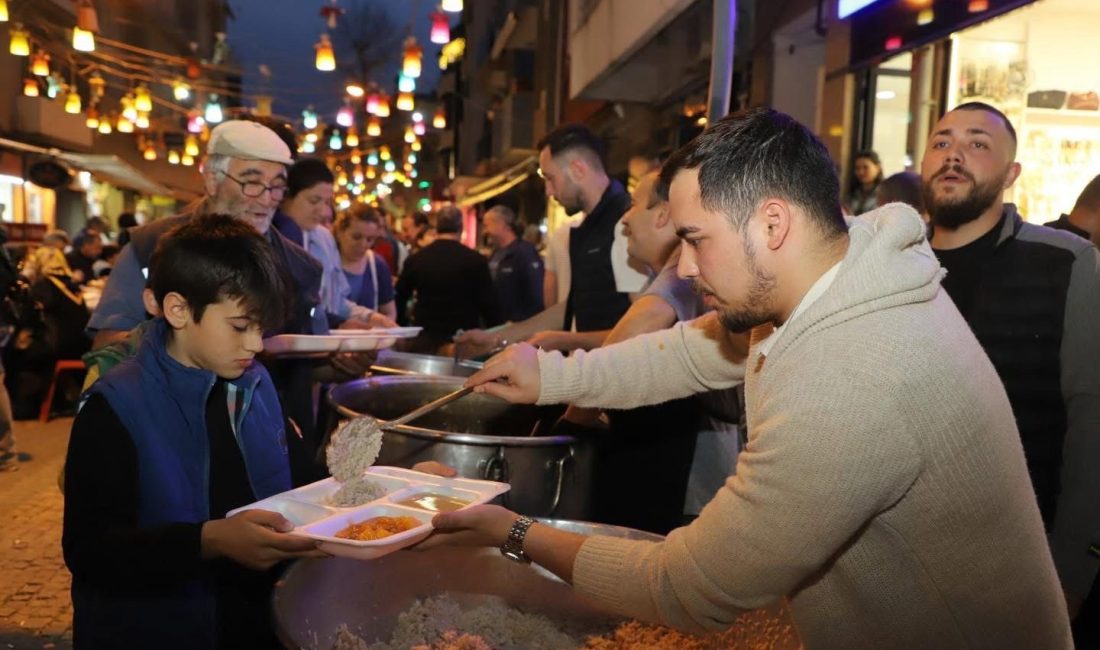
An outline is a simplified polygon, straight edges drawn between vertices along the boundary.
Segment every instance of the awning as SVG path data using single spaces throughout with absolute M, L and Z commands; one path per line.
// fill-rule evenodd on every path
M 464 208 L 483 202 L 509 190 L 526 180 L 534 171 L 537 166 L 537 160 L 534 156 L 530 156 L 507 170 L 484 181 L 470 187 L 466 191 L 456 202 L 459 207 Z
M 154 181 L 115 155 L 82 154 L 62 151 L 55 148 L 46 148 L 0 137 L 0 146 L 21 151 L 53 157 L 75 168 L 86 171 L 100 180 L 121 187 L 131 189 L 146 195 L 155 195 L 174 196 L 175 192 L 163 185 Z
M 87 171 L 100 180 L 116 186 L 131 189 L 145 195 L 165 195 L 170 196 L 174 194 L 170 189 L 163 185 L 154 181 L 118 157 L 111 155 L 64 153 L 57 156 L 72 165 Z

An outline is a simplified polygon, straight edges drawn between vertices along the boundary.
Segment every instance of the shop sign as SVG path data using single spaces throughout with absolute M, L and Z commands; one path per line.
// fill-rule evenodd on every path
M 837 17 L 841 19 L 847 18 L 856 12 L 877 2 L 881 2 L 883 0 L 838 0 L 837 11 Z
M 910 0 L 838 0 L 838 11 L 847 8 L 851 17 L 850 65 L 857 66 L 876 63 L 889 56 L 943 39 L 960 30 L 978 24 L 1035 1 L 1031 0 L 921 0 L 917 2 Z
M 56 189 L 67 185 L 70 181 L 70 173 L 67 168 L 52 160 L 40 160 L 30 165 L 27 172 L 27 178 L 34 184 L 47 189 Z

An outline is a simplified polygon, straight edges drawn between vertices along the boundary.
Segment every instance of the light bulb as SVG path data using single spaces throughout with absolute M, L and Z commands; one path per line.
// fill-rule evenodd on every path
M 432 13 L 431 21 L 430 42 L 438 44 L 447 44 L 450 40 L 450 28 L 446 14 L 437 11 Z
M 396 103 L 396 109 L 404 111 L 412 111 L 415 106 L 414 98 L 412 93 L 404 92 L 399 94 Z
M 111 134 L 113 130 L 111 123 L 109 119 L 105 117 L 99 120 L 98 131 L 99 133 L 104 135 Z
M 441 6 L 442 10 L 446 12 L 455 13 L 463 11 L 463 0 L 442 0 Z
M 199 156 L 199 150 L 198 139 L 193 135 L 188 135 L 185 140 L 184 153 L 189 156 Z
M 398 84 L 397 84 L 399 92 L 408 92 L 410 93 L 415 91 L 416 81 L 415 79 L 404 75 L 403 73 L 399 73 L 398 78 Z
M 360 140 L 358 135 L 356 131 L 353 129 L 348 131 L 345 141 L 347 146 L 353 148 L 359 146 Z
M 134 126 L 133 122 L 123 115 L 120 115 L 117 120 L 115 128 L 119 133 L 132 133 L 134 130 Z
M 29 33 L 18 23 L 11 29 L 10 38 L 9 52 L 14 55 L 19 56 L 30 56 L 30 50 Z
M 72 46 L 74 50 L 85 52 L 90 52 L 95 51 L 95 38 L 93 32 L 74 26 L 73 31 Z
M 210 124 L 216 124 L 223 121 L 224 117 L 221 105 L 213 96 L 208 102 L 206 106 L 204 120 Z
M 181 79 L 177 79 L 173 84 L 173 96 L 178 101 L 185 101 L 190 98 L 191 92 L 191 87 Z
M 135 126 L 140 129 L 148 129 L 150 126 L 150 121 L 149 114 L 145 112 L 139 112 L 135 121 L 134 122 Z
M 181 159 L 182 165 L 190 167 L 194 165 L 195 161 L 195 157 L 189 154 L 184 154 Z
M 151 112 L 153 107 L 151 95 L 148 87 L 144 84 L 140 84 L 135 91 L 134 107 L 140 112 Z
M 175 165 L 180 164 L 180 155 L 177 151 L 173 150 L 169 151 L 167 159 L 170 165 Z
M 352 126 L 354 119 L 350 107 L 345 106 L 339 110 L 336 117 L 336 121 L 338 125 L 346 128 Z
M 345 89 L 348 95 L 353 98 L 360 98 L 365 95 L 365 91 L 362 85 L 357 82 L 351 81 L 346 84 Z
M 40 96 L 40 91 L 38 81 L 32 76 L 24 77 L 23 93 L 25 96 L 32 97 L 36 97 Z
M 143 156 L 144 160 L 149 161 L 153 161 L 157 159 L 157 153 L 155 147 L 151 144 L 146 146 L 143 152 Z
M 31 71 L 33 75 L 45 77 L 50 75 L 49 60 L 49 56 L 44 52 L 40 51 L 31 58 Z
M 321 71 L 332 71 L 336 69 L 336 65 L 334 53 L 330 38 L 327 34 L 322 34 L 317 44 L 315 44 L 316 55 L 315 60 L 315 68 Z
M 307 129 L 312 129 L 316 128 L 318 123 L 316 113 L 309 108 L 302 111 L 303 126 Z
M 64 107 L 65 112 L 72 114 L 80 114 L 82 107 L 81 96 L 76 91 L 70 91 L 66 96 Z
M 444 109 L 441 107 L 437 109 L 437 110 L 433 118 L 433 127 L 438 129 L 442 129 L 446 128 L 447 123 Z
M 379 119 L 377 117 L 373 117 L 368 121 L 367 128 L 367 135 L 371 137 L 377 137 L 381 135 L 381 127 Z

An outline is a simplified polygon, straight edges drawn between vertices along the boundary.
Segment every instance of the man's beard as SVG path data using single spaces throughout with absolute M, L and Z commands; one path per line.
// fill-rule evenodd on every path
M 744 332 L 762 324 L 776 320 L 775 316 L 769 307 L 769 297 L 776 284 L 775 276 L 765 271 L 756 264 L 755 247 L 746 239 L 742 245 L 747 264 L 747 271 L 752 279 L 747 296 L 741 305 L 735 308 L 723 303 L 717 309 L 719 320 L 729 332 Z M 696 282 L 696 290 L 700 291 L 702 287 Z
M 1001 194 L 1007 171 L 999 176 L 984 184 L 978 184 L 973 175 L 958 165 L 945 165 L 926 182 L 922 183 L 922 193 L 930 221 L 933 226 L 953 230 L 975 220 L 992 205 Z M 974 185 L 967 195 L 961 198 L 952 198 L 937 200 L 933 186 L 936 178 L 948 172 L 952 172 L 969 180 Z

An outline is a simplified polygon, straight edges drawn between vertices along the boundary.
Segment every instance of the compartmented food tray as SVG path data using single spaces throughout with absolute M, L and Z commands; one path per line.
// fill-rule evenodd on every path
M 291 354 L 348 352 L 367 351 L 392 347 L 398 338 L 409 338 L 417 336 L 422 328 L 416 327 L 399 327 L 367 330 L 336 330 L 326 335 L 306 335 L 286 334 L 274 336 L 264 340 L 264 351 L 270 354 Z
M 427 537 L 432 532 L 431 519 L 438 512 L 456 510 L 487 502 L 511 489 L 509 484 L 475 479 L 448 478 L 396 467 L 376 466 L 368 469 L 365 475 L 385 491 L 385 496 L 354 507 L 343 507 L 332 504 L 332 497 L 342 485 L 333 479 L 329 478 L 279 494 L 231 511 L 226 516 L 231 516 L 245 510 L 261 509 L 279 512 L 295 525 L 294 534 L 318 540 L 320 549 L 333 555 L 359 559 L 373 559 L 414 544 Z M 351 526 L 379 517 L 410 517 L 417 521 L 411 528 L 378 539 L 360 540 L 336 537 L 337 533 Z

